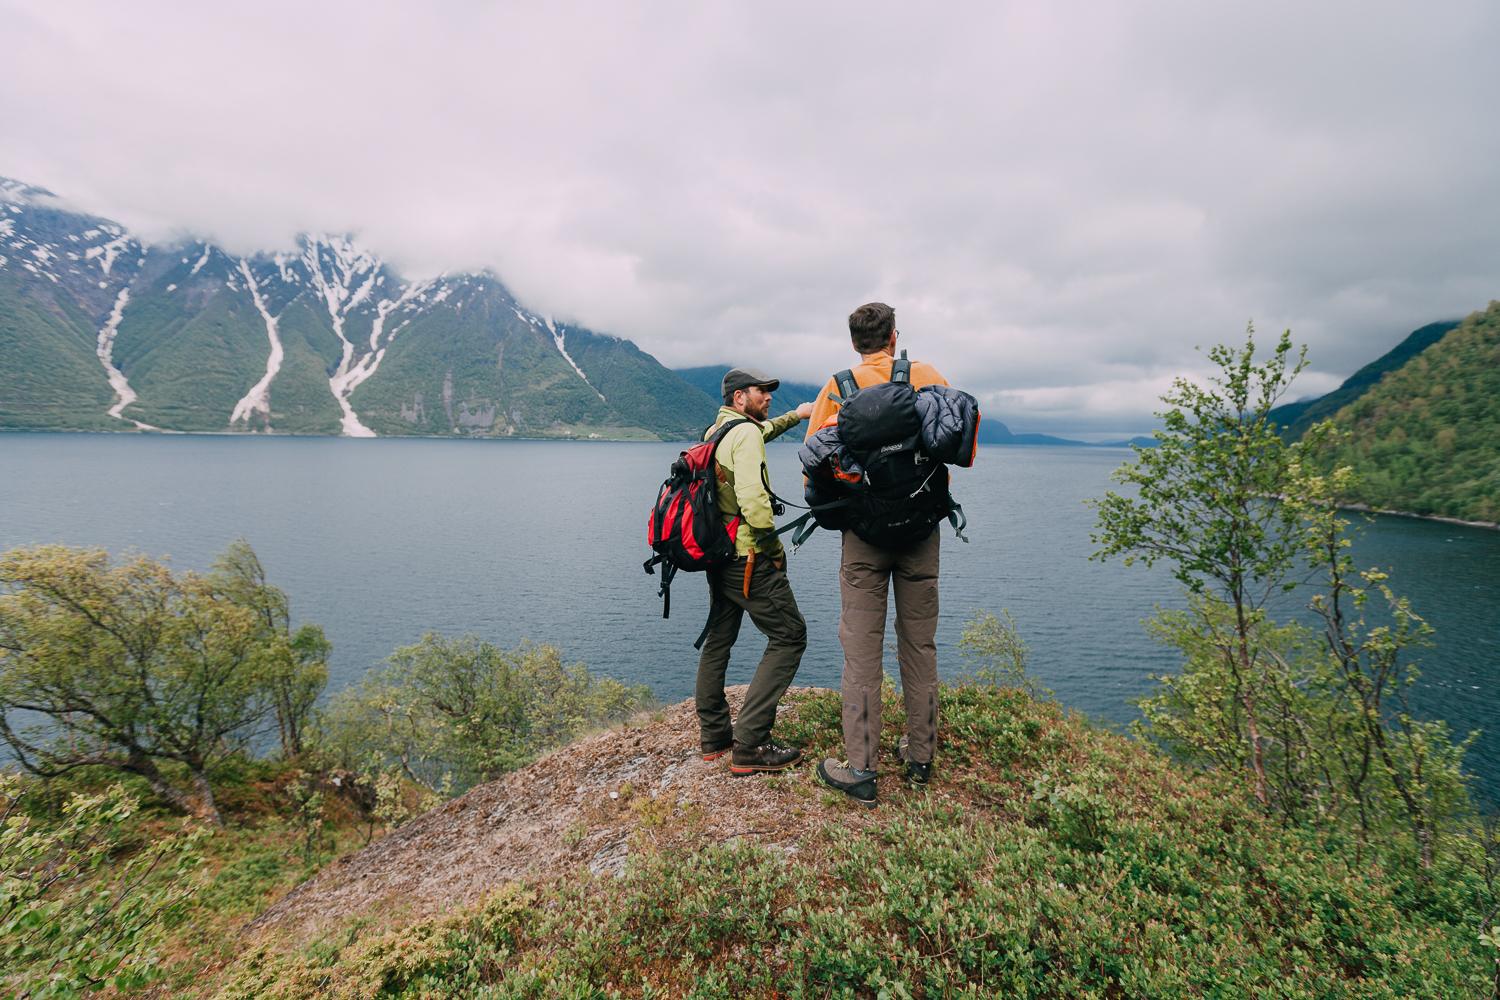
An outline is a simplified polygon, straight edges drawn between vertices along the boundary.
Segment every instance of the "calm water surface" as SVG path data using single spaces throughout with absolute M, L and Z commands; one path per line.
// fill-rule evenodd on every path
M 399 646 L 425 633 L 473 633 L 507 646 L 524 639 L 553 643 L 600 673 L 649 684 L 666 701 L 691 695 L 696 658 L 691 646 L 707 609 L 706 587 L 698 576 L 678 576 L 671 620 L 662 621 L 653 578 L 643 576 L 645 511 L 679 446 L 666 444 L 27 434 L 0 434 L 0 549 L 46 541 L 170 556 L 178 568 L 202 569 L 236 537 L 250 541 L 274 582 L 290 594 L 296 620 L 321 624 L 334 644 L 330 690 L 349 684 Z M 1139 624 L 1157 605 L 1180 606 L 1177 588 L 1165 572 L 1088 561 L 1093 517 L 1082 501 L 1109 488 L 1108 476 L 1130 453 L 1111 449 L 991 447 L 974 469 L 956 472 L 954 491 L 969 513 L 971 545 L 958 542 L 944 525 L 940 642 L 945 673 L 957 668 L 956 639 L 974 611 L 1010 609 L 1031 648 L 1030 671 L 1066 704 L 1115 723 L 1134 717 L 1128 700 L 1149 688 L 1149 675 L 1174 669 L 1174 655 L 1151 641 Z M 1384 517 L 1368 526 L 1355 551 L 1360 562 L 1389 569 L 1393 584 L 1437 630 L 1437 646 L 1426 652 L 1418 705 L 1463 730 L 1486 730 L 1469 758 L 1491 800 L 1500 799 L 1500 712 L 1493 691 L 1500 669 L 1500 533 Z M 836 687 L 842 663 L 837 638 L 837 537 L 820 531 L 791 559 L 789 572 L 811 635 L 798 682 Z M 770 447 L 771 477 L 782 493 L 797 497 L 796 447 Z M 747 682 L 762 645 L 747 627 L 731 665 L 731 681 Z

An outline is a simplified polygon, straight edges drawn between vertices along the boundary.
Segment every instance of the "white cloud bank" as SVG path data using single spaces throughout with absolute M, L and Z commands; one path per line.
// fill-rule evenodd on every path
M 1459 316 L 1500 296 L 1500 116 L 1500 7 L 1488 0 L 1420 6 L 1403 3 L 869 3 L 349 3 L 224 5 L 0 0 L 0 172 L 56 189 L 77 204 L 158 237 L 200 232 L 242 250 L 286 245 L 299 229 L 354 230 L 410 273 L 491 266 L 536 310 L 630 337 L 671 365 L 739 360 L 811 381 L 846 363 L 845 315 L 858 302 L 881 298 L 896 307 L 905 345 L 984 397 L 1016 428 L 1070 432 L 1145 429 L 1159 389 L 1194 364 L 1193 345 L 1237 339 L 1251 318 L 1269 339 L 1286 325 L 1313 349 L 1306 392 L 1322 391 L 1426 321 Z

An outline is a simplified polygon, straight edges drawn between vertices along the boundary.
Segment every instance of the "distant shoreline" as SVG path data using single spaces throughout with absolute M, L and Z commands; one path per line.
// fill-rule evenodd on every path
M 338 434 L 287 432 L 219 431 L 190 431 L 167 429 L 147 431 L 132 429 L 109 430 L 74 428 L 13 428 L 0 428 L 0 434 L 91 434 L 108 436 L 139 437 L 164 436 L 257 439 L 280 438 L 346 440 L 517 441 L 616 443 L 696 443 L 699 438 L 692 436 L 673 438 L 641 438 L 575 435 L 449 435 L 403 434 L 379 435 L 367 438 Z M 1103 449 L 1130 450 L 1131 444 L 1124 442 L 981 442 L 980 447 L 1030 448 Z M 791 440 L 784 435 L 778 441 Z
M 1500 530 L 1500 522 L 1467 520 L 1450 516 L 1421 514 L 1412 512 L 1380 508 L 1361 503 L 1340 504 L 1340 509 L 1359 512 L 1385 515 L 1491 530 Z

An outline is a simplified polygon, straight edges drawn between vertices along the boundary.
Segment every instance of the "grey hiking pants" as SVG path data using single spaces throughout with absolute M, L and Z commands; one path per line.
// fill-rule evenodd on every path
M 939 603 L 938 588 L 940 533 L 935 528 L 929 538 L 904 551 L 888 551 L 873 546 L 846 529 L 843 534 L 840 580 L 842 605 L 839 632 L 845 656 L 842 680 L 842 717 L 846 752 L 851 768 L 876 770 L 881 729 L 882 662 L 889 589 L 894 589 L 898 662 L 904 698 L 909 759 L 930 763 L 935 745 L 938 714 L 936 632 Z
M 758 554 L 752 568 L 748 597 L 745 592 L 746 557 L 739 557 L 723 569 L 711 583 L 714 588 L 714 606 L 707 637 L 701 651 L 696 684 L 696 706 L 700 724 L 700 744 L 705 750 L 720 749 L 732 741 L 750 748 L 767 743 L 780 700 L 795 675 L 806 646 L 806 625 L 793 595 L 783 566 L 777 566 L 771 557 Z M 731 716 L 724 689 L 728 661 L 746 611 L 757 628 L 767 637 L 768 643 L 752 679 L 736 724 L 731 725 Z

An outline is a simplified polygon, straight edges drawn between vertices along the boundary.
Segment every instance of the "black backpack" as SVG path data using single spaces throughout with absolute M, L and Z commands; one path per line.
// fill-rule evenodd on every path
M 904 354 L 893 363 L 891 380 L 860 390 L 850 369 L 834 376 L 841 404 L 837 423 L 819 434 L 837 433 L 837 446 L 813 466 L 803 465 L 807 478 L 807 500 L 817 526 L 837 530 L 851 529 L 858 537 L 882 549 L 904 549 L 927 539 L 938 524 L 947 518 L 964 541 L 962 511 L 949 492 L 948 467 L 924 450 L 917 394 L 910 381 L 910 363 Z M 811 532 L 810 526 L 793 541 L 800 542 Z

